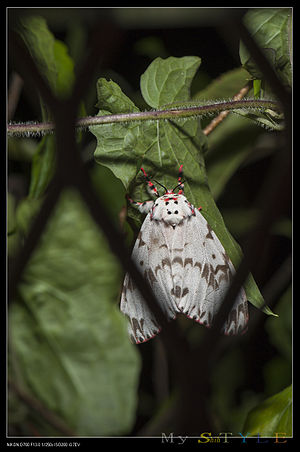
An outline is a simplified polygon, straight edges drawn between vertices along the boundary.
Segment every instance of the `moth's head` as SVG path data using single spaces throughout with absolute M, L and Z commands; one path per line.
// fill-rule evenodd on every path
M 184 195 L 175 193 L 171 190 L 168 190 L 165 194 L 157 199 L 154 203 L 152 210 L 152 219 L 164 222 L 173 226 L 180 224 L 185 219 L 195 213 L 193 208 Z

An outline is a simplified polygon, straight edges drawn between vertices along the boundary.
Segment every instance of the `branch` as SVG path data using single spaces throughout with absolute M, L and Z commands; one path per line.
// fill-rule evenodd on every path
M 226 111 L 227 115 L 231 111 L 240 109 L 249 110 L 257 110 L 261 111 L 267 109 L 272 109 L 276 110 L 280 109 L 280 105 L 277 101 L 269 99 L 248 99 L 242 100 L 232 99 L 234 100 L 212 102 L 205 105 L 189 105 L 186 103 L 180 107 L 178 104 L 167 109 L 141 112 L 117 114 L 108 115 L 90 116 L 78 119 L 75 123 L 75 128 L 81 129 L 99 125 L 120 123 L 161 120 L 169 120 L 202 117 Z M 39 136 L 54 132 L 55 128 L 54 122 L 45 122 L 43 123 L 31 122 L 25 123 L 10 123 L 7 127 L 7 132 L 9 136 Z

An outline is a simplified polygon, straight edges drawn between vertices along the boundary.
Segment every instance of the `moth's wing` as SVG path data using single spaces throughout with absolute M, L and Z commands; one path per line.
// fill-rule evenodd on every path
M 155 296 L 167 318 L 172 319 L 176 314 L 169 288 L 172 284 L 170 260 L 168 256 L 168 250 L 164 245 L 164 237 L 161 228 L 161 223 L 150 219 L 148 214 L 142 226 L 132 252 L 132 257 L 143 275 L 147 280 L 151 287 Z M 126 274 L 124 281 L 121 298 L 120 309 L 129 319 L 128 329 L 131 339 L 137 343 L 141 343 L 150 339 L 160 331 L 160 327 L 151 311 L 138 290 L 129 274 Z
M 173 231 L 172 227 L 168 226 L 162 221 L 149 220 L 149 228 L 146 224 L 145 232 L 143 234 L 144 239 L 147 244 L 148 262 L 148 267 L 147 276 L 155 296 L 168 319 L 174 319 L 179 311 L 174 301 L 173 294 L 172 296 L 174 281 L 174 266 L 172 261 L 173 245 L 168 239 L 171 230 Z
M 120 310 L 128 317 L 128 332 L 132 342 L 139 343 L 145 342 L 155 336 L 160 330 L 160 328 L 152 314 L 134 284 L 132 279 L 128 273 L 125 276 L 121 298 Z
M 189 317 L 207 326 L 211 325 L 214 317 L 220 308 L 221 304 L 228 289 L 235 271 L 232 263 L 226 253 L 223 246 L 200 212 L 196 211 L 196 216 L 192 217 L 186 230 L 186 240 L 184 250 L 184 273 L 183 278 L 184 284 L 187 288 L 178 305 L 179 309 Z M 230 313 L 223 327 L 224 334 L 236 334 L 244 330 L 248 321 L 248 304 L 245 292 L 243 288 L 241 288 Z

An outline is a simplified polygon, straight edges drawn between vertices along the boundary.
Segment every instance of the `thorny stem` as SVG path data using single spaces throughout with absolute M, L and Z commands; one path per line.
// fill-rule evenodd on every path
M 250 99 L 238 100 L 235 99 L 223 102 L 216 102 L 205 105 L 195 105 L 179 107 L 171 107 L 167 109 L 141 112 L 106 115 L 96 116 L 90 116 L 78 119 L 74 127 L 81 129 L 93 126 L 116 123 L 139 121 L 159 120 L 164 119 L 186 118 L 198 116 L 204 116 L 208 114 L 212 114 L 225 111 L 228 112 L 238 109 L 254 109 L 258 110 L 265 109 L 280 109 L 280 105 L 277 101 L 264 99 Z M 25 136 L 45 134 L 54 132 L 55 127 L 54 122 L 40 123 L 28 122 L 30 123 L 8 124 L 7 131 L 9 135 Z

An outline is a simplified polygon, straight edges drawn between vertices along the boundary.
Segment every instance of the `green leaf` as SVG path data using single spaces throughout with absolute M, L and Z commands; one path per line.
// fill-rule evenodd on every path
M 172 102 L 188 100 L 190 99 L 190 86 L 193 78 L 201 63 L 201 59 L 199 57 L 189 56 L 181 58 L 170 57 L 165 59 L 157 58 L 151 63 L 145 72 L 141 77 L 141 92 L 146 102 L 153 108 L 158 108 L 164 105 Z
M 21 200 L 18 204 L 16 210 L 16 217 L 17 229 L 23 239 L 26 236 L 34 218 L 38 212 L 40 208 L 41 204 L 41 199 L 30 198 L 28 197 Z
M 202 206 L 202 213 L 219 238 L 236 268 L 237 268 L 242 256 L 241 249 L 227 229 L 216 205 L 208 185 L 204 157 L 207 144 L 207 139 L 202 132 L 198 119 L 188 119 L 177 121 L 151 121 L 138 124 L 123 123 L 89 127 L 97 138 L 97 146 L 95 152 L 95 158 L 97 162 L 109 167 L 123 183 L 126 189 L 130 188 L 132 198 L 141 201 L 149 198 L 145 186 L 144 178 L 139 170 L 142 165 L 151 178 L 157 180 L 168 188 L 176 185 L 179 166 L 183 163 L 185 182 L 185 193 L 188 199 L 197 207 Z M 190 86 L 201 60 L 197 57 L 188 57 L 178 58 L 170 57 L 165 60 L 158 58 L 152 62 L 141 78 L 141 89 L 144 97 L 151 107 L 160 108 L 164 104 L 189 101 Z M 112 113 L 137 111 L 137 107 L 127 98 L 113 82 L 107 82 L 100 78 L 98 82 L 98 105 L 104 105 L 106 114 Z M 257 307 L 263 307 L 263 298 L 251 275 L 244 286 L 249 300 Z M 131 208 L 128 214 L 141 222 L 143 217 Z M 102 109 L 98 114 L 104 114 Z M 264 312 L 271 313 L 266 308 Z
M 264 111 L 254 112 L 244 111 L 241 109 L 237 109 L 233 112 L 236 114 L 247 118 L 253 121 L 258 125 L 267 129 L 280 131 L 284 129 L 284 121 L 283 114 L 275 112 L 274 110 L 268 109 Z
M 55 40 L 53 49 L 56 68 L 57 69 L 56 88 L 56 95 L 60 98 L 67 98 L 70 96 L 75 81 L 74 64 L 73 60 L 69 55 L 67 46 L 62 42 L 58 40 Z
M 31 175 L 29 191 L 29 198 L 33 199 L 37 199 L 43 194 L 49 183 L 52 177 L 55 167 L 55 141 L 54 136 L 48 135 L 42 138 L 38 145 L 32 161 Z
M 140 365 L 136 348 L 129 342 L 125 318 L 121 315 L 117 303 L 122 276 L 118 262 L 110 251 L 105 238 L 93 222 L 76 192 L 64 192 L 39 246 L 26 268 L 22 283 L 19 287 L 19 302 L 13 303 L 10 312 L 10 347 L 18 363 L 21 384 L 44 404 L 50 410 L 57 414 L 78 436 L 127 434 L 135 419 L 137 385 Z
M 240 67 L 235 69 L 228 71 L 222 74 L 202 90 L 196 93 L 193 97 L 194 100 L 201 100 L 205 101 L 209 100 L 218 99 L 231 98 L 239 92 L 249 81 L 250 75 L 244 68 Z
M 20 34 L 37 65 L 41 73 L 50 85 L 51 89 L 55 92 L 56 88 L 57 70 L 55 62 L 54 47 L 55 38 L 48 28 L 46 21 L 43 17 L 26 15 L 21 18 L 17 28 L 18 33 Z
M 286 436 L 292 436 L 292 386 L 289 387 L 269 398 L 252 410 L 250 412 L 247 417 L 244 427 L 244 434 L 250 436 L 255 436 L 259 433 L 260 436 L 268 436 L 275 437 L 276 432 Z
M 74 64 L 68 53 L 67 47 L 61 41 L 57 40 L 48 28 L 46 20 L 40 16 L 28 16 L 20 18 L 17 30 L 24 41 L 40 72 L 47 81 L 53 92 L 59 97 L 66 97 L 70 94 L 74 81 Z
M 94 154 L 96 162 L 111 169 L 117 178 L 121 180 L 126 189 L 136 174 L 138 165 L 144 150 L 143 138 L 141 134 L 140 126 L 136 123 L 119 123 L 119 124 L 96 126 L 88 128 L 97 137 L 97 146 Z M 100 109 L 97 115 L 105 115 L 119 113 L 134 112 L 138 112 L 139 110 L 128 97 L 124 94 L 116 83 L 100 78 L 97 82 L 97 89 L 98 101 L 97 105 Z
M 75 79 L 73 59 L 69 56 L 67 46 L 62 42 L 56 39 L 49 29 L 45 19 L 39 16 L 27 16 L 20 19 L 17 30 L 24 41 L 38 68 L 41 74 L 46 80 L 55 95 L 61 99 L 70 97 Z M 45 136 L 38 145 L 32 163 L 32 168 L 29 192 L 29 196 L 36 199 L 42 196 L 52 177 L 55 163 L 55 144 L 53 136 Z M 49 120 L 51 116 L 41 98 L 40 101 L 43 120 Z
M 244 18 L 245 23 L 254 38 L 263 50 L 266 56 L 281 80 L 286 86 L 291 86 L 292 82 L 292 12 L 291 8 L 261 8 L 257 9 L 250 9 L 247 13 Z M 263 79 L 263 74 L 257 69 L 256 64 L 242 42 L 240 45 L 240 57 L 242 65 L 257 79 Z

